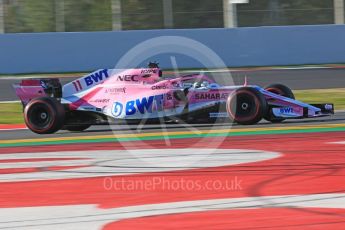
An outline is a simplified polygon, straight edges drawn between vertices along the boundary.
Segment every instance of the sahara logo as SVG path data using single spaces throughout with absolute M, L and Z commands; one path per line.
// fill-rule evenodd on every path
M 108 70 L 106 69 L 102 69 L 104 70 L 101 70 L 90 75 L 84 78 L 84 80 L 87 86 L 90 86 L 94 84 L 95 83 L 101 82 L 102 81 L 109 77 L 108 72 Z
M 194 96 L 196 100 L 226 100 L 228 98 L 229 94 L 227 93 L 212 93 L 208 92 L 206 93 L 199 93 L 194 95 L 196 96 Z

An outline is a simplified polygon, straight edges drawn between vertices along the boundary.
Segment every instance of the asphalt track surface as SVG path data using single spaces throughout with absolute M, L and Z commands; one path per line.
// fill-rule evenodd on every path
M 44 135 L 39 135 L 34 133 L 29 130 L 18 130 L 0 131 L 0 140 L 13 140 L 17 139 L 40 138 L 68 137 L 98 135 L 126 134 L 133 133 L 135 134 L 157 132 L 167 132 L 184 131 L 218 129 L 232 129 L 259 128 L 286 127 L 292 126 L 315 125 L 320 125 L 345 123 L 345 112 L 337 112 L 336 114 L 329 117 L 325 117 L 308 119 L 302 119 L 286 120 L 280 124 L 273 124 L 263 120 L 259 124 L 250 126 L 244 126 L 236 124 L 228 123 L 202 124 L 169 124 L 145 125 L 138 127 L 138 125 L 99 125 L 90 127 L 89 129 L 82 132 L 71 132 L 64 130 L 62 130 L 54 134 Z
M 345 69 L 303 69 L 287 70 L 282 69 L 278 70 L 267 70 L 245 71 L 231 72 L 232 79 L 230 80 L 236 85 L 243 85 L 245 76 L 247 76 L 249 83 L 258 85 L 263 87 L 273 83 L 282 83 L 294 90 L 303 89 L 315 89 L 338 88 L 345 88 Z M 11 77 L 0 77 L 0 101 L 9 101 L 18 100 L 12 87 L 13 83 L 17 83 L 21 80 Z M 60 79 L 63 85 L 79 77 L 79 76 L 72 78 L 68 77 Z M 223 73 L 213 73 L 212 75 L 218 80 L 223 78 Z M 229 82 L 229 80 L 223 80 L 225 82 Z M 171 76 L 170 74 L 165 76 Z M 222 80 L 219 82 L 222 83 Z

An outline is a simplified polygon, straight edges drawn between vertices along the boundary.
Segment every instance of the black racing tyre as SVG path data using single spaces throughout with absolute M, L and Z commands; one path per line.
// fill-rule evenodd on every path
M 237 89 L 228 97 L 226 106 L 228 114 L 231 120 L 240 124 L 245 125 L 250 125 L 258 123 L 263 117 L 267 113 L 268 107 L 265 98 L 257 89 L 249 87 L 244 87 Z
M 265 90 L 279 95 L 293 99 L 295 99 L 295 97 L 291 89 L 288 87 L 282 84 L 272 84 L 266 87 L 265 86 Z
M 70 131 L 75 132 L 79 132 L 83 131 L 87 129 L 92 125 L 90 124 L 82 124 L 80 125 L 68 125 L 64 126 L 64 129 Z
M 40 98 L 36 98 L 30 101 L 26 106 L 24 110 L 24 119 L 27 126 L 30 130 L 38 134 L 49 134 L 54 133 L 63 127 L 65 119 L 65 111 L 63 105 L 54 98 L 48 97 L 42 97 Z
M 295 97 L 291 89 L 288 87 L 284 85 L 280 84 L 273 84 L 266 87 L 265 90 L 276 94 L 282 96 L 293 99 L 295 99 Z M 273 123 L 279 123 L 285 120 L 284 118 L 279 118 L 275 117 L 272 111 L 272 109 L 269 109 L 268 113 L 264 116 L 264 119 Z

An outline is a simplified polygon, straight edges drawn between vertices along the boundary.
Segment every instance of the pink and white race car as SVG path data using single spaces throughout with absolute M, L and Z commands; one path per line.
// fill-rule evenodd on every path
M 167 79 L 161 77 L 162 73 L 158 66 L 151 63 L 150 68 L 136 69 L 101 69 L 61 86 L 59 79 L 27 79 L 13 86 L 24 107 L 24 116 L 27 127 L 34 132 L 40 134 L 53 133 L 61 129 L 73 131 L 82 131 L 96 124 L 106 124 L 118 121 L 133 122 L 157 122 L 183 122 L 213 122 L 218 119 L 231 120 L 240 124 L 247 125 L 255 124 L 264 119 L 271 122 L 281 122 L 286 119 L 297 118 L 309 118 L 325 116 L 335 113 L 333 104 L 308 104 L 295 100 L 293 93 L 287 86 L 276 84 L 263 88 L 254 85 L 234 86 L 221 86 L 206 75 L 194 74 Z

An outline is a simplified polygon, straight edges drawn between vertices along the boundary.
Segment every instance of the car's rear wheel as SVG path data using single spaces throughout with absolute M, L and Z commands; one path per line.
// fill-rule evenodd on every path
M 264 97 L 257 89 L 249 87 L 243 87 L 236 90 L 231 94 L 227 100 L 227 106 L 226 104 L 228 114 L 231 120 L 240 124 L 245 125 L 250 125 L 258 123 L 263 117 L 267 112 L 267 103 Z
M 48 134 L 53 133 L 61 129 L 64 124 L 65 118 L 65 111 L 63 105 L 54 98 L 48 97 L 40 97 L 42 98 L 37 98 L 30 101 L 26 106 L 24 110 L 24 119 L 27 126 L 30 130 L 36 133 L 41 134 Z
M 273 84 L 266 87 L 265 90 L 278 95 L 293 99 L 295 99 L 295 97 L 291 89 L 288 87 L 284 85 L 280 84 Z M 264 119 L 273 123 L 279 123 L 285 120 L 284 118 L 279 118 L 273 115 L 272 108 L 270 108 L 268 112 L 264 117 Z

